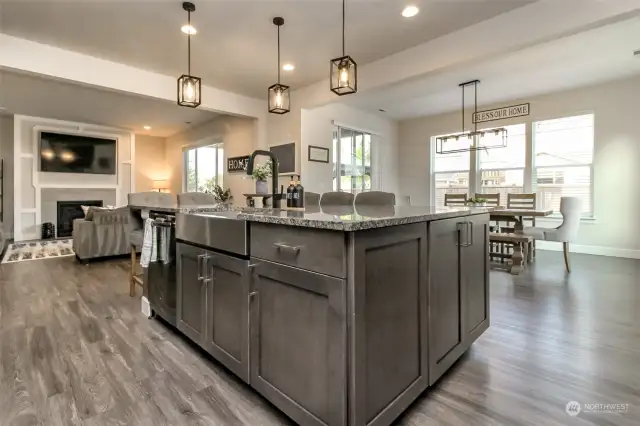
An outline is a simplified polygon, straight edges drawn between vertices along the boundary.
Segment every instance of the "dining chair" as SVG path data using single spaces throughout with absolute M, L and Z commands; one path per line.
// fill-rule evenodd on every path
M 496 207 L 500 206 L 500 202 L 501 194 L 499 193 L 475 193 L 474 199 L 475 198 L 482 198 L 487 200 L 485 205 L 492 207 Z
M 509 193 L 507 196 L 507 209 L 518 209 L 535 210 L 537 207 L 537 200 L 536 193 Z M 536 221 L 535 217 L 531 217 L 522 220 L 530 223 L 532 227 L 536 227 Z M 515 232 L 515 228 L 510 226 L 510 222 L 507 222 L 507 226 L 504 230 L 504 232 Z M 533 257 L 535 257 L 536 244 L 534 239 L 533 245 L 530 249 Z
M 309 206 L 316 206 L 320 204 L 320 194 L 315 192 L 305 191 L 304 196 L 304 205 L 308 207 Z
M 366 192 L 358 193 L 355 198 L 354 205 L 377 205 L 384 206 L 395 205 L 395 194 L 387 192 L 377 191 L 370 191 Z
M 130 296 L 134 297 L 136 293 L 135 288 L 136 284 L 144 288 L 143 276 L 143 272 L 137 272 L 137 266 L 138 262 L 136 253 L 142 250 L 144 235 L 144 219 L 138 211 L 134 214 L 136 225 L 132 225 L 132 229 L 129 234 L 129 242 L 131 246 L 130 283 Z M 153 207 L 176 207 L 176 199 L 175 195 L 169 193 L 153 192 L 140 192 L 138 193 L 131 193 L 127 195 L 129 206 L 145 207 L 149 209 L 153 209 Z
M 444 204 L 446 206 L 466 206 L 467 200 L 467 194 L 453 193 L 445 193 L 445 197 Z
M 188 192 L 177 194 L 177 198 L 178 206 L 184 206 L 207 205 L 212 205 L 218 203 L 213 195 L 213 194 L 201 192 Z
M 329 205 L 353 205 L 355 196 L 351 193 L 336 191 L 332 192 L 327 192 L 323 193 L 320 199 L 320 206 Z
M 580 198 L 574 197 L 562 197 L 560 204 L 560 212 L 563 217 L 563 221 L 561 225 L 556 228 L 534 227 L 524 228 L 523 233 L 537 239 L 546 241 L 563 242 L 564 259 L 567 272 L 570 272 L 569 253 L 569 244 L 577 238 L 582 210 L 582 204 Z

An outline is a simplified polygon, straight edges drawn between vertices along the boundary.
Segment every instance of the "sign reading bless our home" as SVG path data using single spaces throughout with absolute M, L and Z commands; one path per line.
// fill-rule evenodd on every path
M 229 172 L 242 171 L 246 171 L 249 159 L 249 156 L 242 156 L 240 157 L 233 157 L 227 159 L 227 171 Z
M 529 115 L 530 111 L 530 106 L 529 102 L 524 104 L 514 105 L 474 113 L 472 119 L 473 123 L 485 122 L 504 119 L 516 117 Z

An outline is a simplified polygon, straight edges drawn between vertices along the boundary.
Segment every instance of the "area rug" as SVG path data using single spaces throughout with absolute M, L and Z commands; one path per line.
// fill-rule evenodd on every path
M 58 257 L 71 256 L 75 254 L 72 248 L 73 239 L 61 239 L 57 240 L 52 240 L 14 243 L 10 243 L 3 258 L 2 263 L 10 263 L 23 261 L 44 259 Z

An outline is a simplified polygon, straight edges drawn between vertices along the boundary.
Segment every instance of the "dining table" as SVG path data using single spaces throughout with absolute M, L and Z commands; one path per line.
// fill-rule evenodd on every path
M 535 217 L 545 217 L 551 215 L 554 211 L 551 209 L 531 209 L 505 208 L 500 207 L 490 213 L 490 219 L 493 221 L 501 221 L 514 222 L 515 224 L 514 228 L 516 233 L 522 233 L 524 228 L 524 219 L 527 219 Z

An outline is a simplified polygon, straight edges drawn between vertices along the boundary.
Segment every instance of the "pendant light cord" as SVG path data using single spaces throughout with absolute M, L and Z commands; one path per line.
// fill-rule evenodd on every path
M 465 86 L 462 86 L 462 106 L 461 110 L 462 126 L 462 133 L 466 132 L 465 131 L 465 119 L 464 115 L 465 101 Z
M 280 25 L 278 25 L 277 28 L 277 34 L 278 54 L 278 84 L 280 84 L 280 72 L 281 74 L 280 65 Z
M 191 37 L 191 31 L 190 16 L 191 12 L 189 11 L 188 11 L 188 75 L 191 76 L 190 67 L 190 63 L 191 45 L 190 41 Z
M 474 117 L 477 113 L 477 101 L 478 97 L 477 93 L 478 83 L 477 80 L 474 84 L 474 94 L 475 98 L 474 103 Z M 478 126 L 477 120 L 475 120 L 474 129 L 475 132 L 477 132 L 477 124 Z
M 345 56 L 346 49 L 345 48 L 345 13 L 346 5 L 345 7 L 346 0 L 343 0 L 342 15 L 342 40 L 343 56 Z

